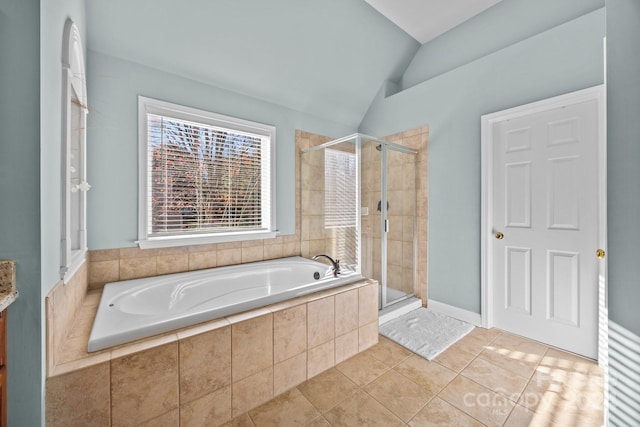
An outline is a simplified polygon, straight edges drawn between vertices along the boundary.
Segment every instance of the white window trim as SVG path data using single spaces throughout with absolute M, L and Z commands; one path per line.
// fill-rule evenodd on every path
M 62 151 L 61 174 L 62 185 L 61 196 L 61 214 L 60 275 L 65 285 L 85 262 L 87 249 L 86 218 L 86 193 L 89 187 L 86 182 L 86 124 L 88 111 L 84 52 L 79 30 L 70 18 L 66 20 L 63 35 L 62 69 L 63 79 L 62 104 Z M 71 183 L 71 151 L 72 139 L 74 132 L 71 128 L 71 106 L 75 96 L 81 107 L 79 139 L 80 151 L 78 178 L 78 182 Z M 75 225 L 79 230 L 79 236 L 78 249 L 72 249 L 71 191 L 78 191 L 80 202 L 80 214 Z
M 253 122 L 150 98 L 138 96 L 138 127 L 139 161 L 138 170 L 139 174 L 138 191 L 138 238 L 136 242 L 141 249 L 156 248 L 241 241 L 273 238 L 277 236 L 276 223 L 276 167 L 275 160 L 276 130 L 274 126 Z M 171 236 L 149 236 L 147 228 L 148 212 L 148 206 L 147 199 L 149 195 L 147 174 L 148 162 L 148 146 L 147 135 L 148 129 L 147 114 L 156 114 L 216 126 L 267 136 L 270 137 L 270 222 L 268 230 L 232 232 Z

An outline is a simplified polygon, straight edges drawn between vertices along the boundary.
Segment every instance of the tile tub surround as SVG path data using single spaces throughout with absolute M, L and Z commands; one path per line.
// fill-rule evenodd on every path
M 300 255 L 300 239 L 298 235 L 281 236 L 271 239 L 177 247 L 154 249 L 124 248 L 89 251 L 89 260 L 88 281 L 89 289 L 94 290 L 102 289 L 106 283 L 210 268 Z
M 10 260 L 0 260 L 0 311 L 5 310 L 18 296 L 18 292 L 16 288 L 15 267 L 15 262 Z
M 89 292 L 54 367 L 49 373 L 46 384 L 47 426 L 96 425 L 171 425 L 192 426 L 222 424 L 291 389 L 378 343 L 377 324 L 378 283 L 372 280 L 363 281 L 299 298 L 90 354 L 86 353 L 86 345 L 100 297 L 100 291 Z
M 47 369 L 49 373 L 55 365 L 57 356 L 61 353 L 62 348 L 70 332 L 77 315 L 85 300 L 87 289 L 87 264 L 85 261 L 66 284 L 62 281 L 58 282 L 45 298 L 47 353 Z

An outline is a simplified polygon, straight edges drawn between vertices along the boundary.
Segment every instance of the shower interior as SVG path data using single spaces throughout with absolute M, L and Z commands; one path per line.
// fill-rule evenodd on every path
M 416 225 L 417 171 L 417 152 L 404 146 L 360 134 L 355 134 L 303 150 L 301 157 L 301 251 L 303 256 L 310 258 L 316 254 L 325 253 L 339 259 L 341 266 L 360 272 L 363 276 L 375 279 L 380 283 L 379 302 L 380 310 L 415 296 L 417 277 L 416 265 L 417 251 Z

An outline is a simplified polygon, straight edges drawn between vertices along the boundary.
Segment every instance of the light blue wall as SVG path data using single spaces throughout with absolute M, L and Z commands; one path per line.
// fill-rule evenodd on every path
M 543 32 L 577 17 L 603 7 L 605 0 L 504 0 L 467 21 L 462 25 L 421 46 L 402 77 L 400 86 L 405 89 L 472 61 Z
M 220 87 L 328 120 L 346 124 L 355 130 L 382 81 L 388 78 L 399 78 L 420 44 L 362 0 L 155 0 L 151 1 L 105 0 L 88 2 L 89 47 L 94 51 L 138 63 L 210 85 Z
M 40 203 L 41 213 L 40 217 L 41 243 L 41 305 L 40 316 L 41 355 L 40 366 L 42 374 L 42 388 L 46 374 L 46 321 L 44 300 L 48 293 L 60 280 L 59 270 L 60 266 L 61 199 L 62 129 L 62 92 L 63 88 L 61 59 L 62 55 L 63 31 L 67 18 L 71 18 L 79 29 L 83 42 L 86 41 L 85 18 L 85 0 L 41 0 L 40 21 L 40 158 L 45 160 L 40 163 Z
M 607 0 L 607 66 L 608 100 L 608 242 L 609 313 L 612 320 L 640 336 L 640 247 L 640 25 L 640 0 Z
M 40 2 L 36 0 L 2 0 L 0 4 L 0 89 L 0 207 L 0 259 L 14 259 L 17 263 L 17 286 L 21 296 L 8 308 L 8 417 L 10 426 L 38 426 L 42 424 L 42 372 L 40 250 L 40 185 L 39 68 Z
M 610 426 L 640 425 L 640 314 L 638 307 L 640 300 L 640 59 L 638 54 L 640 46 L 640 0 L 607 0 L 607 56 L 608 148 L 608 271 L 610 334 L 609 361 L 610 373 Z
M 481 115 L 603 83 L 603 43 L 605 16 L 603 8 L 463 65 L 387 98 L 380 92 L 361 123 L 360 131 L 374 135 L 385 135 L 427 124 L 430 129 L 429 156 L 429 247 L 428 274 L 429 298 L 474 312 L 480 312 L 480 119 Z M 490 30 L 492 22 L 487 22 L 477 28 Z
M 93 188 L 88 194 L 88 236 L 90 249 L 100 249 L 133 246 L 137 237 L 138 205 L 138 151 L 137 96 L 141 95 L 254 121 L 274 125 L 277 129 L 276 155 L 277 173 L 277 226 L 283 235 L 295 233 L 294 129 L 298 129 L 335 137 L 355 132 L 355 128 L 348 125 L 320 119 L 261 100 L 200 83 L 155 69 L 88 50 L 88 87 L 90 111 L 88 121 L 88 179 Z

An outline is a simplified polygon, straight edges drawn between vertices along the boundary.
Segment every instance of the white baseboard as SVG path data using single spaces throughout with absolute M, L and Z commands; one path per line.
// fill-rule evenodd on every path
M 449 316 L 472 324 L 476 326 L 481 326 L 482 322 L 481 315 L 470 311 L 453 306 L 430 299 L 428 301 L 427 307 L 435 312 Z

